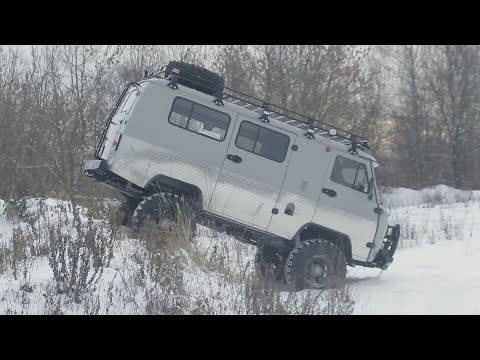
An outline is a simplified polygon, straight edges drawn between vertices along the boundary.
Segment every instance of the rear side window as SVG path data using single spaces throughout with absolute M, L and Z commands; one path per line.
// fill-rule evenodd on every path
M 196 133 L 209 137 L 218 141 L 224 141 L 231 119 L 229 115 L 182 98 L 175 98 L 169 118 L 170 123 Z
M 240 126 L 235 144 L 237 147 L 277 162 L 283 162 L 285 159 L 290 141 L 290 137 L 286 135 L 269 129 L 247 121 L 243 121 Z
M 121 107 L 120 106 L 120 111 L 121 113 L 125 113 L 129 111 L 136 99 L 136 97 L 133 93 L 137 93 L 138 89 L 137 88 L 132 86 L 132 88 L 130 88 L 123 101 L 123 103 Z
M 335 162 L 331 176 L 331 180 L 342 185 L 349 187 L 362 192 L 367 193 L 368 191 L 368 181 L 367 170 L 365 165 L 356 161 L 352 160 L 342 156 L 336 156 Z

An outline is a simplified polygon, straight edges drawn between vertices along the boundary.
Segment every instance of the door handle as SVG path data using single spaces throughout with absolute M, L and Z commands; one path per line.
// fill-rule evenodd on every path
M 242 162 L 242 158 L 241 157 L 237 155 L 227 154 L 227 159 L 228 159 L 236 163 L 240 163 Z
M 337 195 L 337 194 L 334 190 L 326 188 L 322 188 L 322 192 L 331 197 L 336 197 Z

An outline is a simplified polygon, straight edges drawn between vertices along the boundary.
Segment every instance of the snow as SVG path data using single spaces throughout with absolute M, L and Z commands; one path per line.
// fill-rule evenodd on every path
M 224 234 L 217 234 L 203 227 L 198 228 L 201 232 L 189 251 L 183 250 L 156 258 L 146 252 L 144 243 L 121 230 L 114 234 L 113 258 L 104 268 L 97 285 L 89 289 L 92 295 L 87 302 L 72 302 L 54 292 L 54 274 L 47 255 L 32 256 L 32 252 L 41 251 L 48 242 L 47 227 L 58 226 L 64 235 L 76 233 L 70 202 L 53 199 L 25 199 L 21 217 L 7 216 L 7 201 L 0 199 L 0 314 L 10 313 L 43 314 L 59 306 L 64 314 L 102 313 L 111 314 L 145 314 L 158 297 L 164 297 L 161 304 L 169 304 L 164 313 L 192 313 L 205 308 L 216 314 L 249 313 L 252 299 L 245 297 L 246 285 L 241 279 L 252 279 L 255 248 L 239 242 Z M 390 210 L 390 224 L 400 223 L 402 236 L 394 260 L 387 271 L 362 267 L 348 268 L 346 286 L 354 301 L 353 314 L 361 315 L 376 314 L 480 314 L 480 191 L 462 191 L 440 185 L 433 188 L 419 190 L 403 189 L 382 189 L 382 201 Z M 33 239 L 23 261 L 14 264 L 8 262 L 6 254 L 13 249 L 13 242 L 27 241 L 14 235 L 19 228 Z M 152 281 L 152 261 L 159 260 L 176 264 L 174 268 L 160 271 L 157 275 L 158 287 Z M 77 207 L 83 225 L 92 224 L 109 236 L 106 223 L 88 218 L 85 209 Z M 300 307 L 310 298 L 319 295 L 319 291 L 304 291 L 294 294 L 295 306 Z M 290 302 L 292 296 L 281 286 L 278 301 Z M 184 294 L 174 294 L 176 280 L 184 284 Z M 145 284 L 145 291 L 138 290 L 137 283 Z M 318 310 L 322 305 L 322 300 L 318 299 Z M 217 259 L 215 267 L 210 259 Z M 92 268 L 87 276 L 94 276 Z
M 417 191 L 403 188 L 390 189 L 382 194 L 384 204 L 390 207 L 390 224 L 399 223 L 401 227 L 401 240 L 393 262 L 387 271 L 358 267 L 350 268 L 347 274 L 348 280 L 357 295 L 357 301 L 354 314 L 480 314 L 480 191 L 463 191 L 440 185 L 436 187 Z
M 434 245 L 426 244 L 418 248 L 401 249 L 389 269 L 385 271 L 378 277 L 381 271 L 377 270 L 356 267 L 348 272 L 348 279 L 357 294 L 357 301 L 354 314 L 480 314 L 480 271 L 479 266 L 480 250 L 477 246 L 474 250 L 465 241 L 454 240 L 446 242 L 440 242 Z
M 480 201 L 480 191 L 464 191 L 452 188 L 445 185 L 437 185 L 437 186 L 420 190 L 415 190 L 404 188 L 381 188 L 381 196 L 383 204 L 389 208 L 404 206 L 428 204 L 440 204 L 462 202 L 473 200 Z

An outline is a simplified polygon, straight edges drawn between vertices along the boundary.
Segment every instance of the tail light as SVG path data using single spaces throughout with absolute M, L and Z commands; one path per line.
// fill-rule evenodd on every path
M 117 150 L 120 144 L 122 138 L 122 134 L 120 134 L 117 140 L 114 142 L 115 146 L 115 150 Z

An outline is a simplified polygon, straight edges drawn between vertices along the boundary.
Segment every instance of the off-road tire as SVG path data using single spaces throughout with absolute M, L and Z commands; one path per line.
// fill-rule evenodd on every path
M 133 215 L 135 211 L 141 200 L 136 198 L 130 197 L 125 195 L 125 199 L 121 204 L 118 210 L 118 218 L 117 223 L 121 224 L 123 226 L 128 226 L 131 224 Z
M 320 239 L 311 239 L 303 242 L 292 250 L 287 259 L 285 266 L 285 277 L 291 290 L 296 291 L 300 291 L 306 289 L 324 289 L 338 287 L 342 285 L 346 276 L 346 261 L 343 252 L 334 244 L 328 241 Z
M 277 251 L 275 248 L 268 246 L 263 246 L 258 248 L 255 258 L 255 264 L 257 269 L 264 278 L 280 281 L 285 280 L 285 260 L 286 256 Z
M 146 221 L 149 220 L 157 224 L 161 229 L 166 230 L 170 226 L 171 222 L 177 222 L 179 211 L 180 211 L 182 215 L 181 219 L 186 222 L 188 221 L 194 235 L 197 223 L 195 213 L 192 207 L 185 199 L 185 198 L 173 193 L 161 193 L 157 193 L 146 198 L 139 203 L 132 216 L 132 224 L 136 230 L 140 230 Z
M 225 86 L 225 82 L 223 77 L 207 69 L 196 65 L 183 62 L 174 61 L 170 61 L 165 70 L 165 77 L 168 78 L 172 75 L 175 75 L 173 69 L 178 69 L 178 83 L 210 95 L 216 96 L 218 94 L 223 92 Z

